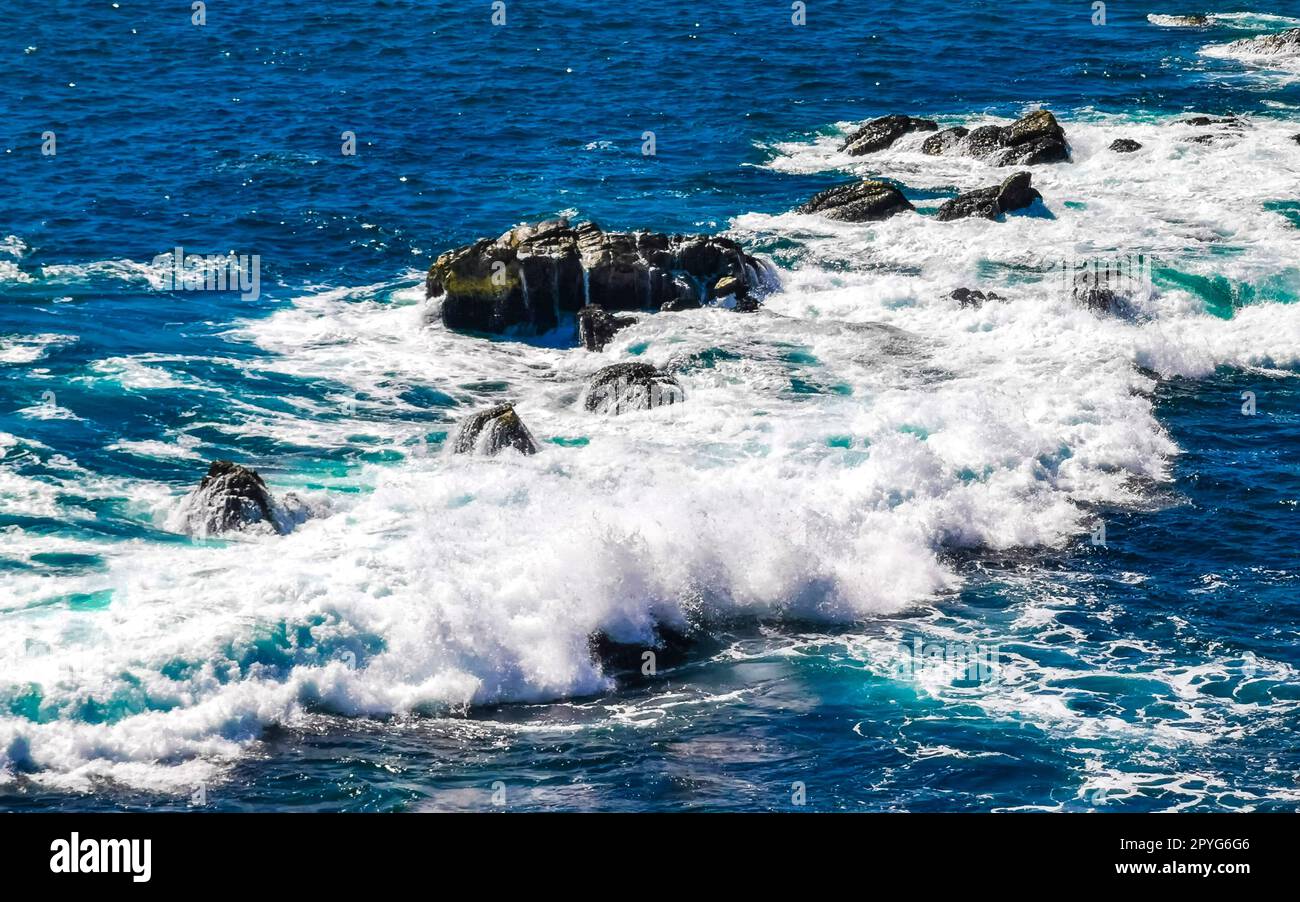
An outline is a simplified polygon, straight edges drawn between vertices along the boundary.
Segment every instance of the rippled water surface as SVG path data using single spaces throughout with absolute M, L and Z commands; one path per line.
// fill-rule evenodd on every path
M 1300 25 L 1300 3 L 1212 7 L 1202 28 L 1159 24 L 1184 9 L 1112 3 L 1100 27 L 1088 3 L 808 2 L 806 26 L 793 26 L 789 3 L 507 3 L 506 25 L 493 27 L 489 2 L 211 3 L 200 27 L 186 7 L 124 2 L 29 4 L 7 11 L 0 49 L 0 808 L 475 810 L 492 807 L 602 810 L 789 809 L 798 795 L 814 810 L 1295 810 L 1299 797 L 1300 392 L 1300 59 L 1253 59 L 1230 42 Z M 714 309 L 645 315 L 598 355 L 555 341 L 486 340 L 426 324 L 422 273 L 441 251 L 556 214 L 617 229 L 726 233 L 777 265 L 782 285 L 757 315 Z M 851 159 L 837 149 L 852 124 L 887 112 L 928 116 L 945 125 L 1005 122 L 1043 105 L 1066 127 L 1074 162 L 1032 170 L 1045 202 L 1030 215 L 941 223 L 930 215 L 943 200 L 1006 175 L 975 159 L 922 155 L 917 134 L 878 154 Z M 217 457 L 255 465 L 277 492 L 296 491 L 320 513 L 287 537 L 194 541 L 176 529 L 180 501 Z M 1153 260 L 1153 288 L 1127 317 L 1098 316 L 1065 300 L 1045 273 L 1063 260 L 1133 254 Z M 598 419 L 575 404 L 585 376 L 614 360 L 642 360 L 677 371 L 688 402 L 641 415 Z M 447 435 L 467 412 L 510 398 L 544 448 L 538 456 L 464 459 L 441 453 Z M 163 291 L 156 258 L 173 250 L 259 255 L 261 295 Z M 845 224 L 790 211 L 853 173 L 897 182 L 918 209 L 875 224 Z M 1201 144 L 1187 114 L 1243 116 L 1246 125 Z M 963 309 L 947 296 L 958 286 L 995 290 L 1004 300 Z M 617 661 L 592 658 L 593 633 L 627 644 Z M 1144 144 L 1134 155 L 1107 150 L 1121 136 Z M 658 672 L 643 675 L 639 650 L 654 647 Z

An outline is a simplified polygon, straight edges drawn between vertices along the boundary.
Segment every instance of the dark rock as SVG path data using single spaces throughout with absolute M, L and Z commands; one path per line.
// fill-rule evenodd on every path
M 1028 172 L 1018 172 L 1005 179 L 999 187 L 998 200 L 998 205 L 1002 212 L 1007 212 L 1027 208 L 1037 201 L 1041 200 L 1041 194 L 1031 186 L 1032 175 Z
M 591 222 L 572 228 L 566 219 L 516 227 L 494 241 L 487 239 L 442 254 L 430 268 L 426 283 L 426 297 L 441 298 L 441 318 L 446 328 L 491 333 L 540 333 L 556 328 L 563 317 L 575 314 L 587 305 L 597 305 L 607 311 L 668 309 L 676 310 L 694 307 L 720 277 L 731 276 L 744 280 L 750 295 L 758 296 L 775 282 L 771 266 L 745 253 L 735 241 L 717 236 L 671 236 L 654 233 L 606 233 Z
M 929 155 L 941 155 L 957 147 L 963 139 L 970 134 L 970 130 L 959 126 L 942 130 L 924 141 L 921 148 L 922 152 Z
M 1031 175 L 1027 172 L 1019 172 L 1009 177 L 999 185 L 975 190 L 961 195 L 944 203 L 936 213 L 936 218 L 942 221 L 971 217 L 994 219 L 1007 212 L 1028 207 L 1041 198 L 1039 192 L 1031 187 Z
M 654 640 L 647 642 L 626 642 L 615 639 L 608 632 L 598 631 L 588 635 L 588 651 L 591 659 L 601 667 L 603 673 L 617 677 L 620 685 L 648 684 L 658 677 L 644 671 L 647 652 L 653 651 L 656 669 L 666 669 L 684 664 L 691 660 L 716 654 L 723 650 L 725 644 L 707 630 L 691 624 L 681 627 L 661 623 L 656 625 Z
M 191 535 L 202 537 L 232 532 L 243 532 L 285 535 L 311 515 L 307 505 L 291 493 L 279 501 L 271 494 L 264 481 L 256 471 L 228 461 L 219 460 L 211 463 L 208 472 L 194 491 L 187 498 L 183 506 L 185 529 Z
M 1006 127 L 993 125 L 985 125 L 970 131 L 966 139 L 959 145 L 961 150 L 967 154 L 978 157 L 987 157 L 993 154 L 1001 152 L 1005 147 L 1005 137 Z
M 589 379 L 582 406 L 588 411 L 615 415 L 630 411 L 650 409 L 685 401 L 685 394 L 674 376 L 643 363 L 619 363 L 600 369 Z
M 1001 296 L 991 291 L 987 293 L 962 287 L 954 290 L 950 295 L 951 298 L 958 301 L 960 308 L 979 308 L 987 301 L 1004 300 Z
M 470 415 L 461 425 L 455 437 L 452 448 L 453 452 L 458 454 L 471 453 L 493 456 L 506 448 L 512 448 L 526 455 L 536 454 L 538 449 L 532 435 L 514 410 L 513 404 L 507 403 Z
M 1245 128 L 1246 122 L 1238 117 L 1218 117 L 1196 116 L 1177 121 L 1178 123 L 1195 127 L 1225 126 L 1238 129 Z
M 1050 111 L 1039 110 L 1025 116 L 1008 126 L 985 125 L 968 132 L 964 129 L 951 129 L 927 139 L 922 151 L 935 155 L 956 152 L 987 159 L 999 166 L 1044 164 L 1070 161 L 1070 152 L 1064 131 Z
M 1069 161 L 1069 152 L 1064 131 L 1051 112 L 1040 110 L 1026 116 L 1007 127 L 1004 133 L 1004 141 L 1008 148 L 998 159 L 998 166 L 1043 164 Z
M 933 131 L 938 129 L 938 125 L 934 121 L 899 115 L 890 115 L 872 120 L 848 136 L 840 150 L 854 156 L 875 152 L 887 148 L 904 135 L 916 131 Z
M 1291 140 L 1292 140 L 1298 144 L 1300 144 L 1300 134 L 1297 134 L 1292 136 Z
M 1103 267 L 1088 267 L 1074 272 L 1069 278 L 1069 288 L 1075 303 L 1094 312 L 1126 316 L 1133 312 L 1133 305 L 1129 292 L 1134 287 L 1122 272 Z
M 819 193 L 798 209 L 799 213 L 817 213 L 836 220 L 858 222 L 883 220 L 900 212 L 914 209 L 912 205 L 896 187 L 883 182 L 868 179 L 860 182 L 837 186 Z
M 1194 135 L 1183 139 L 1186 143 L 1212 144 L 1238 136 L 1248 126 L 1245 121 L 1237 117 L 1217 117 L 1198 116 L 1180 120 L 1177 124 L 1191 126 L 1195 128 L 1203 128 L 1218 127 L 1214 131 Z
M 589 351 L 601 351 L 613 338 L 618 331 L 637 322 L 635 317 L 611 315 L 598 305 L 583 307 L 577 314 L 579 333 L 579 343 Z
M 1134 140 L 1125 138 L 1121 138 L 1113 141 L 1109 148 L 1112 152 L 1121 153 L 1129 153 L 1134 152 L 1142 148 L 1142 144 Z
M 1127 300 L 1109 288 L 1101 287 L 1090 287 L 1079 290 L 1075 295 L 1076 302 L 1088 309 L 1098 312 L 1112 314 L 1118 314 L 1124 312 L 1127 307 Z

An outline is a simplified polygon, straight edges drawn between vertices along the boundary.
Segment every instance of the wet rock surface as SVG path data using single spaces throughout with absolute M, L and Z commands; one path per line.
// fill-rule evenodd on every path
M 683 402 L 686 395 L 675 377 L 646 363 L 621 363 L 602 368 L 589 378 L 582 402 L 584 409 L 591 412 L 614 415 L 635 411 L 647 410 Z
M 606 233 L 592 222 L 573 227 L 566 218 L 516 227 L 495 240 L 487 239 L 444 253 L 431 265 L 426 281 L 426 297 L 440 300 L 439 315 L 448 329 L 496 334 L 535 334 L 549 332 L 590 304 L 608 311 L 687 309 L 700 306 L 719 279 L 729 276 L 743 281 L 748 295 L 758 297 L 776 283 L 771 266 L 745 253 L 735 241 L 719 236 L 690 236 L 653 233 Z
M 935 121 L 903 115 L 889 115 L 872 120 L 851 133 L 840 147 L 841 151 L 853 156 L 865 155 L 888 148 L 904 135 L 917 131 L 933 131 L 939 128 Z
M 1009 177 L 1000 184 L 965 193 L 944 203 L 935 215 L 941 222 L 970 217 L 977 217 L 993 220 L 1008 212 L 1026 208 L 1042 198 L 1039 192 L 1031 187 L 1031 175 L 1027 172 L 1019 172 Z
M 186 499 L 182 507 L 186 532 L 199 538 L 239 532 L 285 535 L 310 516 L 310 508 L 292 492 L 279 500 L 272 494 L 257 471 L 226 460 L 213 461 L 199 485 Z
M 834 187 L 815 195 L 797 210 L 802 213 L 819 214 L 835 220 L 854 222 L 878 221 L 915 208 L 895 186 L 876 180 L 864 180 L 859 182 Z
M 512 403 L 505 403 L 473 414 L 461 423 L 453 442 L 452 453 L 494 456 L 509 448 L 526 455 L 536 454 L 538 450 L 535 440 L 516 412 Z

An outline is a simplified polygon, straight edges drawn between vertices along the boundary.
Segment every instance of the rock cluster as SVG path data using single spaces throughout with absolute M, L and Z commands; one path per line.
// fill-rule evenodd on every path
M 605 233 L 594 222 L 572 227 L 566 218 L 513 228 L 497 239 L 485 239 L 440 255 L 431 267 L 426 280 L 426 297 L 439 300 L 442 323 L 450 329 L 488 333 L 537 334 L 557 329 L 563 319 L 593 304 L 607 311 L 690 309 L 715 298 L 718 281 L 729 277 L 739 283 L 741 296 L 758 297 L 773 284 L 769 265 L 745 253 L 736 242 L 724 237 L 669 235 L 649 232 Z
M 1027 165 L 1070 161 L 1069 147 L 1064 131 L 1050 111 L 1040 110 L 1029 114 L 1007 126 L 987 125 L 970 130 L 963 127 L 956 127 L 940 131 L 926 140 L 922 146 L 922 152 L 932 155 L 961 154 L 983 158 L 998 166 Z

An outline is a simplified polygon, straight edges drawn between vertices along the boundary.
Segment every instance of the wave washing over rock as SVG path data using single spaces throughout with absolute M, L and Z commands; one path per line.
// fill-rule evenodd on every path
M 1171 394 L 1237 409 L 1238 393 L 1204 400 L 1185 386 L 1227 372 L 1284 383 L 1300 363 L 1300 237 L 1294 204 L 1300 161 L 1293 122 L 1221 109 L 1109 114 L 1063 108 L 874 108 L 834 110 L 847 120 L 755 146 L 755 183 L 779 182 L 782 200 L 739 201 L 727 222 L 663 225 L 652 215 L 606 232 L 577 210 L 520 209 L 431 250 L 414 269 L 354 287 L 317 286 L 223 324 L 221 350 L 201 355 L 191 344 L 99 354 L 91 337 L 35 328 L 0 338 L 0 372 L 25 366 L 41 381 L 62 355 L 93 350 L 56 397 L 19 407 L 18 424 L 81 423 L 91 398 L 141 406 L 130 427 L 174 406 L 186 417 L 160 436 L 124 427 L 101 442 L 124 472 L 104 476 L 37 439 L 1 431 L 0 510 L 17 524 L 0 532 L 7 568 L 0 611 L 23 626 L 0 631 L 0 786 L 67 793 L 122 786 L 173 794 L 228 777 L 268 752 L 267 727 L 325 731 L 355 720 L 385 737 L 432 722 L 462 736 L 650 736 L 693 765 L 769 741 L 688 734 L 693 716 L 720 722 L 740 704 L 797 715 L 844 697 L 842 733 L 917 762 L 958 760 L 957 740 L 915 732 L 945 718 L 1045 737 L 1072 756 L 1069 787 L 1026 807 L 1063 807 L 1072 791 L 1168 794 L 1209 806 L 1230 795 L 1210 779 L 1174 782 L 1146 757 L 1173 756 L 1295 720 L 1297 671 L 1279 654 L 1248 659 L 1228 640 L 1201 641 L 1188 613 L 1162 617 L 1139 642 L 1113 626 L 1137 617 L 1105 594 L 1115 585 L 1156 596 L 1136 552 L 1100 574 L 1070 561 L 1101 554 L 1087 542 L 1101 520 L 1126 523 L 1182 505 L 1174 474 L 1186 449 L 1161 410 Z M 1011 648 L 1002 684 L 979 695 L 932 674 L 888 684 L 901 636 L 997 638 Z M 723 690 L 676 672 L 671 690 L 623 696 L 618 650 L 682 646 L 703 666 L 737 666 L 745 680 Z M 104 279 L 149 288 L 148 267 L 115 258 L 57 268 L 30 263 L 23 238 L 2 245 L 17 285 L 92 296 Z M 467 717 L 493 704 L 561 705 L 557 722 Z M 1148 279 L 1088 278 L 1064 264 L 1135 262 Z M 123 511 L 147 531 L 127 542 L 96 526 L 103 511 Z M 802 669 L 840 678 L 822 693 L 788 689 Z M 993 571 L 1002 594 L 962 594 Z M 199 317 L 178 331 L 187 340 L 214 330 Z M 79 529 L 51 537 L 43 521 L 61 518 Z M 862 744 L 845 753 L 859 780 Z M 901 728 L 887 711 L 913 703 Z

